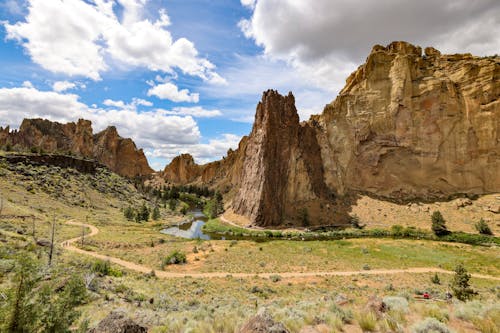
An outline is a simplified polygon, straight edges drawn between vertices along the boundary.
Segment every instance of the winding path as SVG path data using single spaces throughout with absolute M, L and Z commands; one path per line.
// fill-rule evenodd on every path
M 368 275 L 390 275 L 406 273 L 431 273 L 454 274 L 452 271 L 431 267 L 415 267 L 417 268 L 395 269 L 380 269 L 352 271 L 337 271 L 315 272 L 279 272 L 257 273 L 240 273 L 218 272 L 194 273 L 155 271 L 155 275 L 160 278 L 183 278 L 187 277 L 200 278 L 221 278 L 229 276 L 238 278 L 259 277 L 268 278 L 274 275 L 278 275 L 284 278 L 299 278 L 325 276 L 339 276 Z M 75 247 L 74 243 L 81 240 L 81 236 L 61 242 L 61 246 L 65 249 L 80 254 L 91 256 L 102 260 L 106 260 L 130 270 L 142 273 L 150 273 L 153 269 L 149 267 L 137 264 L 132 262 L 86 250 Z M 90 233 L 85 235 L 85 237 L 90 237 L 99 233 L 99 229 L 93 225 L 81 223 L 71 220 L 65 224 L 86 227 L 90 229 Z M 470 275 L 475 278 L 494 280 L 500 281 L 500 277 L 486 275 L 474 273 Z

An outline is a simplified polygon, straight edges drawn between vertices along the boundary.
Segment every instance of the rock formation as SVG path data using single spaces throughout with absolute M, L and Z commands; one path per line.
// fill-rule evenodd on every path
M 460 194 L 480 194 L 500 192 L 500 57 L 475 57 L 469 54 L 443 55 L 434 48 L 426 48 L 423 55 L 421 48 L 405 42 L 393 42 L 386 47 L 378 45 L 373 48 L 365 63 L 349 76 L 345 87 L 334 101 L 326 106 L 322 114 L 311 117 L 309 121 L 300 123 L 292 94 L 283 97 L 274 91 L 267 91 L 258 105 L 252 132 L 239 148 L 224 160 L 197 167 L 190 159 L 190 168 L 198 171 L 185 181 L 202 181 L 221 189 L 221 183 L 230 184 L 233 211 L 249 218 L 252 223 L 263 226 L 304 223 L 306 215 L 312 224 L 336 224 L 331 221 L 346 221 L 345 208 L 339 199 L 357 193 L 364 193 L 389 200 L 402 202 L 417 199 L 422 201 L 445 200 Z M 165 175 L 181 182 L 180 176 Z
M 18 131 L 10 131 L 9 126 L 4 129 L 0 128 L 0 146 L 8 146 L 23 149 L 35 149 L 40 152 L 70 154 L 86 158 L 96 159 L 100 163 L 107 166 L 113 171 L 123 176 L 132 177 L 146 175 L 152 173 L 142 149 L 137 149 L 134 142 L 130 139 L 121 138 L 113 126 L 93 136 L 91 121 L 81 119 L 76 123 L 63 124 L 42 119 L 24 119 Z
M 259 313 L 249 319 L 247 323 L 239 330 L 239 333 L 289 333 L 285 326 L 280 322 L 276 322 L 269 313 L 265 310 L 260 310 Z
M 123 138 L 119 136 L 117 130 L 113 125 L 94 135 L 94 139 L 93 156 L 100 162 L 108 167 L 115 172 L 123 176 L 130 177 L 141 176 L 150 174 L 154 171 L 150 167 L 142 149 L 138 149 L 133 141 L 129 138 Z
M 163 176 L 170 181 L 176 184 L 183 184 L 190 183 L 194 181 L 200 176 L 202 167 L 196 164 L 195 163 L 193 157 L 189 154 L 181 154 L 173 159 L 171 163 L 165 167 L 163 172 Z
M 94 328 L 87 331 L 89 333 L 145 333 L 149 330 L 143 326 L 138 324 L 129 318 L 128 317 L 125 311 L 117 310 L 112 312 L 105 318 Z

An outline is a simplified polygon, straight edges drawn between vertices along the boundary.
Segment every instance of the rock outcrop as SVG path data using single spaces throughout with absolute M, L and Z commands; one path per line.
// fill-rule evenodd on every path
M 266 311 L 262 311 L 253 317 L 249 319 L 247 323 L 240 329 L 239 333 L 290 333 L 283 324 L 279 322 L 274 321 L 270 314 Z
M 0 146 L 8 146 L 20 149 L 33 150 L 50 153 L 68 154 L 96 160 L 122 176 L 131 177 L 147 175 L 154 171 L 149 167 L 146 157 L 141 149 L 137 149 L 133 140 L 120 137 L 114 127 L 110 127 L 94 136 L 91 121 L 80 119 L 76 123 L 72 122 L 65 124 L 42 119 L 24 119 L 19 129 L 11 132 L 9 128 L 0 128 Z
M 107 166 L 115 172 L 123 176 L 129 177 L 142 176 L 150 174 L 154 171 L 150 167 L 142 149 L 138 149 L 133 141 L 129 138 L 123 138 L 119 136 L 115 126 L 111 126 L 93 136 L 94 138 L 93 156 L 101 163 Z
M 320 150 L 314 130 L 308 122 L 300 124 L 293 95 L 281 96 L 278 92 L 271 90 L 264 93 L 262 100 L 258 105 L 253 128 L 248 140 L 244 154 L 244 160 L 239 190 L 233 201 L 233 208 L 235 212 L 248 217 L 262 226 L 278 225 L 298 214 L 299 209 L 309 209 L 308 218 L 320 218 L 318 207 L 313 207 L 328 199 L 328 191 L 325 185 Z
M 318 123 L 322 159 L 326 170 L 326 183 L 340 192 L 361 191 L 392 199 L 404 201 L 420 197 L 426 201 L 445 198 L 458 193 L 480 194 L 500 191 L 500 57 L 474 57 L 469 54 L 444 55 L 432 48 L 427 48 L 423 56 L 420 48 L 404 42 L 395 42 L 385 47 L 376 45 L 364 64 L 347 79 L 346 86 L 334 102 L 326 107 L 322 115 L 313 117 L 311 121 Z
M 94 328 L 88 330 L 88 333 L 145 333 L 149 330 L 147 328 L 136 323 L 132 320 L 128 318 L 126 313 L 123 311 L 113 311 Z
M 423 55 L 421 48 L 405 42 L 394 42 L 386 46 L 375 46 L 364 64 L 351 74 L 339 96 L 319 114 L 300 124 L 292 95 L 282 96 L 275 91 L 267 91 L 258 105 L 252 132 L 232 155 L 221 161 L 198 167 L 194 179 L 221 188 L 221 184 L 230 185 L 233 211 L 249 218 L 252 223 L 261 226 L 278 226 L 290 223 L 295 224 L 329 225 L 347 221 L 349 208 L 345 198 L 361 193 L 396 202 L 447 200 L 461 194 L 473 195 L 500 192 L 500 57 L 476 57 L 469 54 L 442 55 L 438 50 L 428 47 Z
M 181 184 L 192 183 L 199 177 L 201 173 L 202 167 L 195 163 L 193 157 L 189 154 L 181 154 L 173 159 L 171 163 L 165 167 L 163 173 L 163 177 L 176 184 Z

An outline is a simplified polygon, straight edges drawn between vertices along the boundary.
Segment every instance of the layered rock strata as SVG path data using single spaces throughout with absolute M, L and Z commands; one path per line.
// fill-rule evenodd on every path
M 63 124 L 42 119 L 24 119 L 19 130 L 10 131 L 9 127 L 0 128 L 0 146 L 32 150 L 33 149 L 49 153 L 69 154 L 87 158 L 91 158 L 108 167 L 113 171 L 123 176 L 129 177 L 144 176 L 152 173 L 142 149 L 138 149 L 133 141 L 119 136 L 115 127 L 109 127 L 103 131 L 94 135 L 90 121 L 81 119 L 74 123 Z

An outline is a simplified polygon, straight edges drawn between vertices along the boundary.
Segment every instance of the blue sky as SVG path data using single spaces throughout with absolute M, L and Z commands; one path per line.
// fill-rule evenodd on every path
M 41 117 L 64 122 L 76 120 L 81 117 L 92 120 L 95 132 L 114 124 L 122 136 L 133 138 L 137 145 L 145 150 L 151 165 L 160 170 L 178 153 L 190 152 L 201 163 L 221 158 L 229 148 L 236 148 L 241 136 L 250 132 L 256 105 L 263 91 L 272 88 L 284 94 L 293 90 L 301 119 L 307 119 L 311 114 L 320 113 L 325 104 L 332 101 L 350 73 L 363 62 L 374 44 L 387 44 L 393 40 L 406 40 L 424 46 L 433 45 L 445 52 L 471 52 L 478 55 L 500 53 L 500 5 L 495 0 L 461 1 L 444 0 L 437 4 L 433 1 L 353 0 L 240 0 L 5 0 L 0 3 L 0 126 L 10 125 L 15 129 L 24 117 Z

